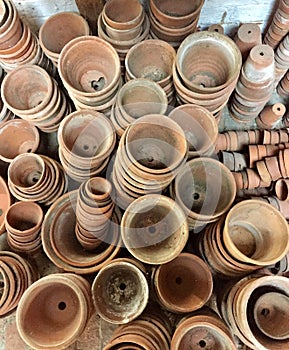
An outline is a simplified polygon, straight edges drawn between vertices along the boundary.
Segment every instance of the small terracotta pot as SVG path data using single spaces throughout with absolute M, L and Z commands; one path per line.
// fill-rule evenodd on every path
M 235 37 L 234 40 L 237 45 L 242 53 L 243 61 L 245 61 L 250 51 L 254 46 L 262 44 L 262 40 L 260 27 L 257 24 L 253 23 L 244 23 L 239 27 Z
M 177 122 L 181 127 L 184 131 L 187 141 L 189 150 L 188 155 L 189 159 L 193 158 L 197 156 L 211 155 L 214 151 L 214 146 L 217 138 L 218 132 L 218 127 L 214 117 L 209 111 L 202 107 L 194 105 L 187 104 L 175 108 L 169 115 L 168 117 Z
M 4 221 L 6 213 L 11 204 L 11 199 L 9 190 L 7 185 L 4 179 L 0 176 L 0 195 L 1 201 L 0 214 L 0 234 L 2 234 L 5 230 L 5 225 Z
M 188 238 L 188 226 L 186 218 L 181 208 L 170 198 L 160 195 L 145 195 L 135 200 L 126 210 L 122 218 L 121 225 L 121 233 L 124 244 L 131 254 L 139 260 L 149 264 L 162 264 L 171 261 L 181 252 L 185 245 Z M 173 240 L 176 243 L 172 244 Z
M 207 30 L 210 32 L 217 32 L 221 34 L 224 34 L 224 29 L 222 25 L 220 24 L 213 24 L 209 26 Z
M 159 266 L 154 274 L 153 281 L 155 290 L 159 301 L 166 309 L 176 313 L 186 313 L 194 311 L 202 307 L 209 299 L 212 293 L 213 285 L 212 275 L 207 265 L 198 257 L 192 254 L 186 253 L 181 253 L 177 258 L 166 264 Z
M 87 297 L 83 290 L 79 285 L 70 274 L 53 274 L 42 278 L 29 287 L 21 299 L 16 316 L 16 321 L 18 332 L 27 345 L 33 348 L 52 349 L 64 349 L 76 340 L 82 333 L 88 320 L 89 314 L 89 305 L 87 301 Z M 55 331 L 51 336 L 51 326 Z M 43 306 L 39 309 L 39 303 Z M 35 327 L 35 322 L 37 323 L 37 330 Z
M 130 322 L 139 316 L 145 308 L 148 301 L 149 291 L 147 281 L 143 273 L 133 262 L 127 261 L 118 261 L 118 259 L 104 266 L 95 278 L 92 287 L 92 293 L 95 307 L 97 312 L 102 318 L 111 323 L 122 324 Z
M 280 260 L 286 253 L 288 248 L 289 242 L 288 238 L 289 236 L 287 223 L 283 216 L 275 209 L 270 205 L 266 203 L 262 203 L 257 200 L 245 200 L 235 205 L 227 214 L 223 231 L 223 239 L 227 250 L 234 258 L 240 261 L 259 266 L 264 266 L 273 264 Z M 270 227 L 275 228 L 273 236 Z M 266 246 L 270 246 L 275 249 L 268 250 Z M 278 226 L 278 240 L 276 236 Z
M 90 35 L 90 30 L 89 26 L 87 22 L 84 18 L 77 14 L 72 12 L 61 12 L 51 16 L 44 22 L 40 28 L 39 33 L 39 42 L 43 50 L 48 57 L 57 62 L 62 49 L 68 42 L 77 37 Z

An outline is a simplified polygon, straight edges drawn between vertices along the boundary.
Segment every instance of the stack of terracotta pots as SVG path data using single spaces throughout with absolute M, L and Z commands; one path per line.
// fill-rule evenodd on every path
M 112 217 L 114 209 L 114 204 L 111 197 L 112 191 L 112 186 L 110 182 L 104 178 L 98 177 L 94 177 L 84 182 L 83 182 L 79 188 L 76 210 L 76 219 L 75 233 L 78 240 L 85 250 L 93 250 L 100 246 L 104 242 L 106 242 L 106 238 L 109 233 L 111 217 Z
M 112 124 L 108 118 L 101 113 L 91 110 L 81 110 L 69 114 L 60 124 L 58 131 L 59 157 L 65 171 L 74 181 L 82 182 L 103 172 L 109 161 L 109 157 L 114 148 L 116 140 L 116 135 Z
M 289 21 L 289 4 L 288 0 L 280 0 L 272 21 L 268 29 L 264 38 L 264 44 L 266 44 L 270 46 L 274 49 L 276 48 L 283 38 L 287 35 L 288 31 Z
M 283 77 L 280 82 L 278 86 L 277 87 L 277 91 L 280 96 L 284 98 L 288 98 L 289 96 L 289 70 Z
M 248 160 L 245 154 L 244 154 L 237 152 L 231 152 L 221 151 L 219 154 L 219 158 L 221 161 L 229 170 L 238 172 L 243 170 L 247 168 L 248 166 Z
M 236 185 L 232 173 L 222 163 L 214 159 L 201 157 L 190 160 L 179 172 L 171 186 L 171 195 L 181 206 L 188 217 L 189 228 L 196 231 L 208 223 L 216 221 L 225 213 L 229 210 L 235 198 L 236 192 Z
M 251 168 L 255 167 L 257 161 L 262 160 L 267 157 L 276 156 L 278 155 L 280 150 L 284 149 L 289 147 L 289 144 L 284 144 L 281 143 L 277 144 L 270 144 L 260 145 L 262 144 L 256 145 L 249 145 L 248 148 L 248 153 L 249 159 L 248 166 Z
M 288 56 L 289 52 L 289 35 L 287 35 L 282 41 L 278 47 L 275 53 L 275 84 L 277 85 L 278 83 L 285 74 L 289 68 L 289 60 Z
M 16 202 L 9 208 L 6 214 L 5 219 L 5 225 L 7 232 L 7 241 L 10 247 L 15 251 L 22 252 L 26 252 L 31 254 L 35 253 L 39 251 L 41 247 L 41 242 L 40 231 L 43 219 L 43 212 L 41 208 L 38 204 L 31 202 Z
M 234 131 L 233 130 L 218 134 L 216 142 L 216 152 L 221 150 L 232 151 L 241 151 L 245 149 L 249 145 L 262 144 L 263 140 L 263 131 L 257 129 L 253 130 Z
M 0 251 L 0 262 L 1 284 L 3 281 L 3 285 L 1 285 L 1 294 L 0 315 L 2 317 L 8 314 L 16 308 L 23 295 L 25 291 L 37 278 L 35 272 L 29 262 L 17 254 L 12 252 L 6 251 Z
M 125 61 L 126 76 L 125 77 L 126 81 L 138 78 L 145 78 L 158 83 L 163 88 L 167 95 L 169 105 L 175 106 L 175 91 L 172 78 L 172 69 L 176 54 L 174 48 L 167 42 L 160 40 L 147 40 L 133 46 L 128 52 Z
M 280 349 L 287 348 L 289 344 L 288 312 L 289 312 L 288 278 L 280 276 L 262 276 L 252 275 L 241 280 L 232 286 L 225 294 L 219 303 L 221 312 L 223 317 L 236 336 L 247 346 L 251 349 Z
M 77 37 L 90 35 L 90 29 L 88 24 L 86 20 L 78 14 L 73 12 L 61 12 L 51 16 L 44 22 L 40 28 L 39 33 L 39 43 L 43 51 L 46 55 L 54 64 L 57 68 L 58 64 L 59 55 L 62 49 L 68 42 Z
M 243 60 L 243 62 L 246 60 L 252 48 L 257 45 L 261 45 L 262 43 L 262 39 L 261 30 L 258 24 L 254 23 L 243 23 L 239 27 L 234 39 L 235 42 L 239 48 L 241 52 Z
M 110 43 L 116 50 L 120 58 L 122 73 L 125 74 L 124 65 L 125 57 L 130 48 L 136 44 L 148 38 L 150 26 L 149 20 L 141 3 L 139 0 L 109 0 L 104 6 L 102 13 L 98 16 L 98 36 Z
M 162 311 L 157 308 L 152 308 L 156 305 L 152 305 L 149 309 L 138 318 L 126 325 L 121 326 L 115 330 L 108 344 L 102 350 L 127 349 L 129 347 L 133 349 L 145 349 L 166 350 L 170 350 L 171 336 L 171 331 L 172 327 L 169 321 L 165 316 Z
M 38 148 L 40 139 L 38 129 L 27 121 L 19 119 L 10 120 L 0 124 L 0 159 L 5 162 L 10 162 L 18 155 L 24 153 L 35 152 Z
M 16 115 L 30 122 L 45 132 L 51 133 L 57 131 L 60 122 L 65 116 L 71 112 L 71 106 L 64 93 L 61 91 L 56 82 L 44 69 L 35 65 L 25 65 L 17 68 L 6 75 L 2 83 L 1 90 L 1 95 L 2 99 L 9 109 Z
M 101 269 L 95 278 L 92 285 L 92 294 L 95 307 L 97 314 L 103 319 L 110 323 L 119 324 L 125 324 L 130 322 L 137 318 L 144 310 L 148 302 L 149 294 L 149 289 L 147 280 L 145 275 L 146 271 L 143 265 L 137 261 L 127 258 L 119 258 L 121 259 L 116 259 L 109 263 Z
M 62 167 L 58 162 L 46 156 L 34 154 L 35 153 L 23 153 L 14 158 L 14 159 L 10 164 L 8 168 L 8 183 L 9 189 L 13 196 L 19 200 L 26 201 L 37 202 L 46 206 L 49 206 L 67 190 L 67 179 Z
M 173 335 L 170 350 L 184 350 L 192 348 L 199 349 L 204 349 L 235 350 L 236 346 L 231 332 L 222 320 L 211 310 L 204 309 L 199 312 L 183 318 L 178 324 Z
M 263 139 L 261 143 L 265 145 L 274 145 L 282 143 L 287 144 L 289 141 L 289 134 L 287 129 L 280 129 L 276 130 L 264 130 L 263 133 Z
M 199 250 L 204 258 L 209 264 L 215 274 L 229 277 L 245 275 L 262 267 L 274 264 L 282 259 L 287 252 L 289 243 L 289 234 L 287 222 L 281 214 L 269 204 L 261 202 L 258 200 L 244 200 L 232 207 L 228 214 L 218 222 L 207 227 L 202 238 L 199 240 Z M 272 248 L 268 250 L 268 245 Z
M 119 137 L 122 136 L 127 127 L 137 119 L 148 114 L 165 114 L 168 107 L 168 100 L 165 91 L 156 83 L 147 79 L 140 78 L 128 81 L 119 91 L 117 97 L 116 102 L 112 110 L 110 118 Z
M 239 75 L 242 63 L 242 57 L 239 49 L 235 43 L 228 37 L 222 34 L 215 32 L 201 31 L 203 32 L 194 33 L 190 35 L 183 41 L 178 50 L 175 64 L 173 68 L 173 77 L 179 103 L 182 104 L 190 103 L 199 105 L 206 108 L 218 118 L 218 114 L 226 105 L 230 96 L 236 85 Z
M 116 51 L 111 44 L 100 38 L 93 36 L 83 36 L 72 40 L 65 45 L 60 54 L 58 61 L 58 68 L 61 79 L 71 98 L 77 110 L 88 109 L 102 112 L 109 115 L 111 108 L 115 101 L 116 94 L 122 83 L 121 79 L 120 62 L 118 55 Z
M 33 34 L 28 26 L 20 18 L 17 10 L 12 0 L 3 0 L 1 6 L 0 31 L 0 62 L 5 71 L 11 71 L 20 65 L 31 64 L 36 64 L 41 66 L 47 70 L 52 74 L 56 74 L 53 68 L 53 64 L 47 59 L 38 43 L 37 37 Z
M 135 258 L 144 263 L 148 264 L 157 265 L 167 263 L 176 258 L 181 252 L 187 243 L 189 232 L 186 216 L 180 206 L 170 198 L 165 196 L 153 194 L 143 196 L 135 200 L 126 210 L 122 218 L 121 225 L 121 235 L 126 248 Z
M 190 104 L 186 104 L 177 107 L 172 110 L 168 117 L 176 122 L 183 130 L 185 134 L 188 146 L 188 159 L 194 158 L 200 156 L 211 156 L 215 151 L 215 143 L 217 138 L 218 132 L 218 126 L 216 121 L 212 113 L 205 108 L 200 106 Z
M 120 212 L 116 207 L 111 219 L 109 234 L 105 241 L 94 250 L 90 251 L 83 249 L 82 245 L 79 243 L 75 234 L 77 196 L 78 198 L 78 190 L 63 195 L 52 204 L 45 216 L 43 221 L 41 234 L 42 238 L 42 244 L 45 252 L 49 259 L 58 267 L 64 271 L 80 274 L 90 274 L 98 271 L 107 263 L 114 259 L 119 252 L 121 247 L 121 239 L 119 230 L 120 216 Z
M 272 129 L 278 125 L 281 122 L 286 111 L 286 108 L 284 104 L 280 103 L 276 103 L 273 105 L 268 105 L 261 111 L 260 115 L 256 118 L 256 122 L 260 130 L 261 129 Z
M 11 198 L 9 189 L 4 179 L 0 176 L 0 185 L 1 201 L 0 214 L 1 212 L 0 219 L 0 234 L 2 234 L 5 230 L 5 217 L 6 213 L 9 208 L 11 204 Z
M 168 186 L 174 178 L 177 173 L 185 163 L 187 156 L 187 142 L 183 131 L 177 123 L 170 119 L 162 115 L 154 115 L 152 114 L 139 118 L 127 128 L 120 141 L 113 167 L 112 178 L 116 191 L 117 199 L 117 203 L 120 207 L 125 208 L 137 198 L 145 194 L 160 192 Z
M 92 301 L 89 283 L 83 278 L 74 274 L 51 274 L 40 279 L 31 285 L 26 291 L 22 297 L 17 309 L 16 318 L 16 323 L 19 334 L 25 343 L 30 347 L 34 349 L 64 349 L 78 339 L 84 330 L 92 312 Z
M 178 47 L 183 40 L 190 34 L 197 31 L 197 26 L 201 10 L 205 0 L 200 0 L 192 2 L 182 1 L 177 3 L 173 1 L 151 0 L 149 2 L 149 15 L 151 26 L 151 36 L 156 39 L 164 40 L 171 43 L 174 47 Z
M 204 306 L 211 296 L 213 288 L 213 281 L 211 271 L 205 262 L 197 256 L 189 253 L 181 253 L 177 258 L 166 264 L 161 265 L 155 268 L 152 274 L 152 283 L 155 294 L 159 302 L 165 309 L 175 313 L 187 313 L 192 312 Z M 194 284 L 190 282 L 194 280 Z
M 270 98 L 274 88 L 275 73 L 274 62 L 274 51 L 269 45 L 258 45 L 251 50 L 249 55 L 242 68 L 241 74 L 231 103 L 231 114 L 232 118 L 239 122 L 247 123 L 255 119 L 262 110 Z
M 237 190 L 249 190 L 262 188 L 266 187 L 270 187 L 271 181 L 260 176 L 259 172 L 257 170 L 253 169 L 246 168 L 246 169 L 236 172 L 231 172 L 234 177 L 236 182 Z

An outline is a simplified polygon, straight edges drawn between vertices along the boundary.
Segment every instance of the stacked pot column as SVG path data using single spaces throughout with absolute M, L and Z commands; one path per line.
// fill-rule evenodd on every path
M 127 128 L 120 141 L 113 168 L 112 176 L 112 180 L 115 186 L 117 199 L 120 206 L 126 208 L 135 199 L 146 194 L 160 192 L 167 187 L 184 164 L 187 157 L 187 142 L 183 131 L 176 122 L 162 115 L 148 115 L 138 119 Z
M 94 36 L 83 36 L 72 40 L 64 46 L 60 54 L 58 62 L 58 68 L 61 79 L 69 94 L 77 110 L 88 109 L 105 113 L 109 116 L 111 108 L 115 101 L 116 95 L 122 83 L 121 79 L 120 62 L 117 52 L 109 43 L 102 39 Z
M 275 84 L 277 85 L 289 68 L 289 57 L 288 59 L 289 51 L 289 37 L 287 34 L 276 50 L 275 55 Z
M 25 65 L 17 68 L 7 74 L 2 82 L 1 91 L 1 96 L 4 103 L 14 114 L 28 121 L 38 127 L 44 132 L 50 133 L 57 131 L 60 122 L 67 114 L 71 113 L 72 108 L 64 93 L 59 87 L 56 81 L 42 68 L 35 65 Z
M 241 74 L 232 99 L 231 108 L 231 115 L 236 121 L 246 123 L 255 119 L 262 110 L 270 98 L 274 88 L 275 70 L 274 59 L 274 52 L 272 48 L 267 45 L 260 45 L 255 47 L 251 50 L 247 59 L 242 68 Z
M 166 113 L 168 106 L 168 100 L 165 91 L 156 83 L 147 79 L 139 79 L 141 78 L 128 81 L 119 91 L 117 97 L 116 102 L 112 110 L 110 118 L 119 137 L 122 136 L 127 127 L 137 119 L 148 114 L 160 114 L 164 115 Z
M 168 43 L 164 41 L 151 39 L 137 44 L 128 51 L 125 61 L 126 74 L 125 77 L 126 81 L 138 78 L 145 78 L 158 83 L 165 91 L 168 99 L 168 104 L 174 106 L 175 102 L 175 91 L 172 79 L 172 69 L 176 54 L 174 48 Z
M 100 177 L 94 177 L 82 183 L 79 189 L 76 210 L 76 216 L 77 220 L 75 228 L 75 233 L 79 242 L 85 249 L 90 250 L 95 249 L 105 241 L 110 229 L 110 222 L 114 209 L 114 204 L 111 197 L 112 191 L 112 184 L 107 180 Z
M 277 87 L 277 91 L 280 96 L 284 98 L 288 98 L 289 96 L 289 71 L 287 71 L 285 75 L 283 77 L 279 83 Z
M 204 1 L 200 0 L 192 2 L 182 1 L 177 3 L 173 1 L 150 0 L 149 5 L 149 15 L 151 26 L 150 35 L 151 33 L 152 38 L 164 40 L 170 43 L 173 47 L 178 47 L 183 40 L 190 34 L 196 31 L 200 13 L 204 3 Z
M 56 72 L 51 61 L 47 59 L 38 43 L 38 39 L 35 34 L 33 34 L 28 26 L 20 18 L 16 8 L 12 1 L 8 0 L 1 1 L 0 31 L 0 62 L 5 71 L 11 71 L 20 65 L 29 64 L 35 64 L 41 66 L 55 76 Z
M 76 181 L 81 182 L 99 174 L 104 171 L 108 163 L 116 141 L 116 136 L 115 131 L 111 122 L 104 114 L 91 110 L 83 110 L 70 113 L 61 123 L 58 130 L 59 156 L 61 163 L 67 174 Z
M 289 4 L 288 0 L 280 0 L 272 21 L 264 38 L 264 44 L 271 46 L 274 50 L 288 32 L 289 30 Z
M 175 64 L 173 68 L 173 77 L 174 83 L 177 93 L 177 99 L 180 104 L 190 103 L 199 105 L 206 108 L 215 115 L 218 120 L 220 113 L 227 103 L 230 96 L 236 85 L 241 67 L 242 63 L 242 57 L 239 49 L 233 41 L 226 36 L 216 32 L 203 31 L 203 32 L 194 33 L 190 35 L 183 41 L 178 50 Z
M 102 12 L 98 18 L 98 36 L 110 43 L 116 50 L 120 58 L 122 74 L 125 75 L 125 70 L 124 63 L 126 55 L 130 48 L 142 41 L 148 39 L 150 25 L 149 20 L 142 5 L 139 0 L 110 0 L 105 5 Z
M 87 36 L 90 34 L 90 30 L 89 26 L 87 22 L 84 18 L 77 14 L 73 12 L 61 12 L 51 16 L 44 22 L 40 28 L 39 33 L 39 43 L 42 49 L 45 54 L 53 63 L 57 68 L 58 64 L 59 55 L 62 49 L 68 42 L 77 37 L 83 36 Z

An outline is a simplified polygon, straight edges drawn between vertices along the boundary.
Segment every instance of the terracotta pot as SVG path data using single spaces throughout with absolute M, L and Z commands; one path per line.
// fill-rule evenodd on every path
M 283 201 L 288 201 L 289 197 L 289 179 L 279 179 L 275 184 L 275 192 L 278 198 L 279 199 Z
M 268 106 L 266 106 L 262 112 L 260 114 L 259 118 L 264 125 L 265 123 L 265 127 L 270 128 L 271 128 L 282 119 L 286 111 L 286 106 L 281 103 L 276 103 L 276 104 Z
M 209 111 L 204 108 L 200 106 L 192 105 L 186 104 L 188 105 L 183 105 L 176 108 L 167 116 L 179 124 L 185 133 L 189 149 L 188 156 L 189 159 L 197 156 L 210 155 L 214 152 L 214 145 L 216 141 L 218 133 L 218 129 L 217 124 L 214 117 Z
M 157 268 L 153 278 L 154 287 L 159 301 L 166 309 L 176 313 L 186 313 L 194 311 L 202 307 L 209 299 L 212 293 L 213 283 L 211 272 L 206 264 L 198 257 L 192 254 L 186 253 L 181 253 L 177 258 L 166 264 L 161 265 Z M 191 281 L 195 281 L 192 285 Z
M 61 12 L 51 16 L 44 22 L 40 28 L 39 33 L 39 42 L 43 50 L 48 57 L 57 62 L 62 49 L 68 42 L 77 37 L 90 35 L 90 30 L 89 26 L 87 22 L 84 18 L 77 14 L 73 12 Z
M 225 246 L 229 253 L 236 259 L 240 261 L 259 266 L 264 266 L 273 264 L 280 260 L 286 253 L 288 248 L 288 226 L 285 219 L 278 211 L 268 204 L 259 202 L 258 200 L 245 200 L 235 205 L 227 214 L 223 231 L 223 238 Z M 271 225 L 274 229 L 275 234 L 271 235 Z M 278 226 L 278 241 L 276 235 L 276 229 Z M 274 249 L 269 250 L 265 247 L 270 246 Z
M 11 205 L 6 214 L 5 219 L 5 225 L 7 232 L 8 237 L 7 238 L 12 248 L 21 252 L 23 251 L 34 252 L 40 249 L 41 245 L 41 242 L 39 238 L 40 234 L 41 225 L 43 220 L 43 212 L 41 208 L 38 204 L 34 203 L 26 202 L 17 202 Z M 12 239 L 10 243 L 8 239 Z
M 76 220 L 75 213 L 77 197 L 77 190 L 66 194 L 59 198 L 49 209 L 44 219 L 41 232 L 43 248 L 49 259 L 57 266 L 65 271 L 81 274 L 89 274 L 100 270 L 103 266 L 114 258 L 120 250 L 119 219 L 120 212 L 116 210 L 112 218 L 111 225 L 111 233 L 109 239 L 96 251 L 89 252 L 84 250 L 77 240 L 75 233 L 75 224 Z M 53 224 L 54 230 L 50 230 Z
M 0 234 L 2 234 L 5 230 L 5 225 L 4 221 L 6 213 L 9 208 L 11 204 L 11 199 L 9 190 L 7 185 L 4 179 L 0 176 L 0 195 L 1 201 L 0 214 Z
M 237 32 L 235 37 L 234 40 L 237 45 L 242 53 L 243 61 L 245 61 L 250 51 L 254 46 L 262 44 L 262 40 L 260 27 L 257 24 L 253 23 L 245 23 L 240 25 Z
M 188 238 L 188 227 L 185 215 L 180 207 L 170 198 L 160 195 L 145 195 L 135 200 L 126 210 L 122 218 L 121 225 L 121 232 L 122 238 L 126 247 L 132 255 L 141 261 L 150 264 L 162 264 L 171 261 L 181 252 L 185 245 Z M 172 245 L 173 240 L 175 243 Z
M 173 336 L 171 346 L 171 350 L 184 350 L 193 347 L 201 349 L 218 349 L 222 350 L 227 349 L 236 349 L 236 347 L 230 331 L 223 322 L 217 315 L 208 315 L 200 313 L 195 315 L 190 316 L 181 321 L 178 325 Z
M 210 32 L 217 32 L 221 34 L 224 34 L 224 29 L 222 25 L 220 24 L 213 24 L 209 26 L 207 30 Z
M 221 89 L 226 87 L 239 76 L 241 65 L 241 55 L 239 50 L 233 41 L 226 36 L 216 32 L 212 33 L 212 32 L 203 31 L 189 35 L 182 43 L 177 53 L 176 60 L 176 67 L 185 85 L 191 90 L 203 93 L 209 93 L 221 90 Z M 192 55 L 194 58 L 194 62 L 200 60 L 201 64 L 197 65 L 192 65 Z M 205 50 L 202 43 L 207 43 Z M 214 57 L 214 64 L 209 64 Z M 219 74 L 221 70 L 224 74 Z M 208 69 L 210 69 L 210 73 L 208 73 Z M 205 70 L 207 73 L 203 74 Z M 208 56 L 208 50 L 210 53 Z
M 88 320 L 89 314 L 89 306 L 85 293 L 76 281 L 67 274 L 53 274 L 42 278 L 29 287 L 21 299 L 16 316 L 16 321 L 18 332 L 27 345 L 33 348 L 52 349 L 64 349 L 76 340 L 82 333 Z M 55 330 L 51 336 L 51 327 Z M 39 309 L 39 302 L 43 306 Z M 35 322 L 37 323 L 37 330 L 35 327 Z
M 122 324 L 130 322 L 139 316 L 145 308 L 148 301 L 149 292 L 147 281 L 143 273 L 133 262 L 117 261 L 111 262 L 101 269 L 95 278 L 92 287 L 93 298 L 97 313 L 105 320 L 111 323 Z
M 114 0 L 109 0 L 105 5 L 103 9 L 103 14 L 105 19 L 109 26 L 116 29 L 132 29 L 140 22 L 143 15 L 143 8 L 141 4 L 138 0 L 122 0 L 121 2 Z M 127 8 L 131 11 L 122 11 Z
M 191 229 L 195 229 L 209 222 L 215 221 L 230 208 L 235 198 L 236 190 L 236 185 L 232 174 L 222 163 L 216 160 L 208 158 L 197 158 L 188 162 L 186 166 L 177 174 L 173 187 L 173 191 L 176 199 L 188 216 L 189 224 Z
M 183 1 L 177 5 L 172 2 L 165 1 L 161 0 L 150 0 L 150 8 L 157 20 L 164 25 L 168 27 L 177 28 L 181 28 L 191 23 L 199 14 L 205 1 L 200 0 L 192 4 L 189 4 L 185 1 Z

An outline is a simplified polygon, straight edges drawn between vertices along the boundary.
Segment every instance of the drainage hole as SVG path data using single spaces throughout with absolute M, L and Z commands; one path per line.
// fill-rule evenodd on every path
M 181 277 L 177 277 L 175 280 L 176 284 L 180 285 L 182 282 L 182 278 Z
M 66 303 L 64 302 L 59 302 L 58 307 L 58 309 L 62 311 L 66 309 Z
M 151 163 L 152 162 L 154 161 L 154 158 L 152 157 L 148 157 L 147 161 Z
M 83 148 L 84 150 L 88 150 L 89 148 L 89 146 L 88 145 L 84 145 Z
M 207 86 L 203 83 L 201 83 L 200 86 L 204 88 Z
M 198 200 L 200 197 L 201 196 L 197 193 L 193 193 L 193 198 L 194 200 Z
M 27 153 L 30 153 L 32 150 L 30 147 L 27 151 Z
M 121 283 L 119 286 L 119 289 L 123 291 L 124 290 L 126 289 L 126 284 L 125 283 Z
M 260 56 L 264 56 L 264 52 L 260 52 Z
M 251 34 L 253 32 L 250 30 L 249 29 L 248 34 Z
M 217 28 L 214 29 L 215 32 L 219 32 L 219 29 Z
M 265 308 L 263 310 L 262 308 L 261 315 L 264 315 L 262 316 L 267 317 L 269 315 L 270 311 L 269 309 Z
M 201 348 L 205 348 L 206 346 L 206 341 L 202 340 L 200 342 L 199 340 L 199 345 Z
M 149 233 L 154 234 L 156 232 L 156 228 L 154 226 L 150 226 L 148 229 Z
M 105 80 L 104 77 L 101 77 L 97 80 L 92 80 L 91 82 L 91 86 L 95 91 L 99 91 L 102 90 L 105 84 Z

